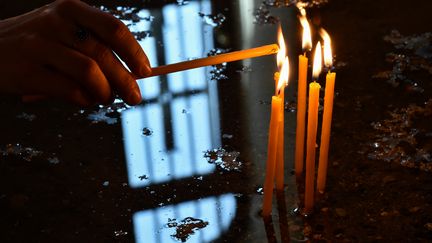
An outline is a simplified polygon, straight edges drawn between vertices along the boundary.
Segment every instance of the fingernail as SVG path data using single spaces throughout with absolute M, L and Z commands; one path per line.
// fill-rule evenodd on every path
M 139 104 L 142 100 L 141 92 L 140 92 L 139 88 L 138 88 L 134 90 L 131 98 L 133 100 L 131 100 L 133 105 L 135 105 Z

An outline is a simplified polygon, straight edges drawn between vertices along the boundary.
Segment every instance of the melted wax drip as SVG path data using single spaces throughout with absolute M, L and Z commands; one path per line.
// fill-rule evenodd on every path
M 191 217 L 187 217 L 179 222 L 178 221 L 177 223 L 175 219 L 168 219 L 167 227 L 171 228 L 175 227 L 176 229 L 176 233 L 172 235 L 171 236 L 180 241 L 185 242 L 189 239 L 189 237 L 195 233 L 195 231 L 199 230 L 206 227 L 209 223 L 209 222 L 198 219 Z
M 209 150 L 205 152 L 204 156 L 208 161 L 210 163 L 215 164 L 220 168 L 227 171 L 240 171 L 242 166 L 242 162 L 239 159 L 240 152 L 234 151 L 229 152 L 222 148 L 218 148 L 218 149 Z
M 211 70 L 210 73 L 211 77 L 210 78 L 211 80 L 216 81 L 228 79 L 228 78 L 225 73 L 226 71 L 227 63 L 221 63 L 223 64 L 213 65 Z M 207 55 L 208 56 L 212 56 L 217 55 L 228 52 L 230 50 L 228 49 L 216 48 L 211 50 L 210 50 Z
M 293 6 L 297 4 L 298 3 L 300 3 L 303 8 L 321 7 L 323 5 L 328 3 L 328 0 L 310 0 L 306 1 L 290 0 L 266 0 L 261 3 L 261 4 L 254 12 L 254 23 L 262 25 L 265 24 L 277 24 L 280 20 L 276 17 L 271 15 L 270 13 L 270 9 L 268 8 L 275 7 L 284 7 Z
M 16 144 L 7 144 L 5 148 L 6 149 L 0 149 L 0 155 L 5 156 L 15 156 L 26 161 L 30 162 L 33 158 L 41 156 L 43 154 L 42 152 L 37 150 L 30 147 L 25 147 L 18 143 Z
M 153 36 L 153 32 L 149 30 L 145 31 L 132 31 L 132 33 L 135 37 L 137 40 L 138 41 L 144 40 L 146 38 L 151 37 Z
M 150 22 L 154 20 L 154 16 L 149 16 L 143 17 L 138 15 L 141 9 L 134 7 L 125 7 L 119 6 L 115 9 L 113 9 L 103 6 L 99 7 L 102 11 L 107 12 L 111 14 L 117 18 L 123 20 L 130 21 L 134 24 L 139 22 L 143 20 L 144 21 L 148 21 Z
M 221 13 L 219 13 L 215 15 L 209 14 L 205 14 L 200 12 L 198 13 L 201 18 L 202 18 L 205 23 L 209 25 L 214 27 L 218 27 L 221 26 L 226 19 L 225 15 L 224 15 Z
M 98 110 L 94 111 L 91 113 L 87 115 L 87 118 L 93 122 L 91 123 L 99 123 L 116 124 L 118 121 L 119 116 L 120 118 L 120 113 L 130 107 L 126 104 L 120 99 L 115 99 L 114 103 L 108 106 L 104 106 L 100 105 Z

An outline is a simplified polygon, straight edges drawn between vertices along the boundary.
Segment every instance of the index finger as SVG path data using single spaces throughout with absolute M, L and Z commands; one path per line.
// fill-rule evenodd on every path
M 146 77 L 151 73 L 151 69 L 149 61 L 146 55 L 139 44 L 134 37 L 125 24 L 110 14 L 106 13 L 77 0 L 65 0 L 60 2 L 58 6 L 60 11 L 67 16 L 76 21 L 78 25 L 88 28 L 93 33 L 103 42 L 111 48 L 126 63 L 133 73 L 141 77 Z

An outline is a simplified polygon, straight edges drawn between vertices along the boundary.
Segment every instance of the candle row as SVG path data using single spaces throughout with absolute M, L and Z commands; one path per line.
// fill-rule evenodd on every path
M 320 42 L 317 43 L 315 50 L 313 64 L 312 81 L 309 85 L 307 127 L 307 131 L 305 134 L 306 108 L 306 96 L 308 60 L 305 52 L 310 51 L 312 44 L 309 23 L 303 8 L 301 11 L 300 21 L 303 28 L 303 45 L 304 54 L 299 56 L 298 98 L 297 103 L 297 120 L 296 135 L 295 168 L 297 180 L 302 178 L 303 174 L 304 163 L 306 162 L 305 189 L 305 213 L 308 214 L 312 212 L 314 203 L 315 185 L 316 140 L 318 125 L 319 94 L 321 86 L 318 82 L 322 66 L 322 48 Z M 324 42 L 324 63 L 328 70 L 326 78 L 324 104 L 324 108 L 321 131 L 320 148 L 318 168 L 317 189 L 320 193 L 324 192 L 327 174 L 328 156 L 333 105 L 334 87 L 336 74 L 331 72 L 332 64 L 331 40 L 328 34 L 325 30 L 321 29 L 320 34 Z M 304 151 L 305 147 L 304 143 L 305 137 L 306 133 L 306 161 L 304 159 Z
M 321 44 L 319 41 L 315 49 L 312 77 L 312 81 L 309 85 L 309 95 L 307 87 L 308 59 L 306 55 L 312 48 L 312 42 L 311 33 L 305 10 L 300 8 L 301 15 L 300 22 L 303 28 L 303 41 L 302 45 L 304 54 L 299 56 L 297 115 L 295 165 L 296 178 L 300 179 L 303 175 L 304 165 L 306 162 L 305 189 L 305 213 L 308 214 L 312 211 L 314 203 L 315 187 L 316 141 L 318 126 L 318 117 L 320 90 L 319 77 L 323 63 L 322 58 Z M 275 184 L 278 191 L 284 191 L 284 93 L 285 87 L 288 83 L 289 67 L 285 43 L 280 26 L 279 27 L 278 35 L 279 47 L 279 51 L 277 55 L 277 61 L 280 72 L 275 73 L 274 77 L 276 86 L 275 93 L 272 97 L 267 156 L 266 167 L 266 174 L 264 186 L 263 216 L 267 217 L 271 214 L 273 192 Z M 321 139 L 318 170 L 317 188 L 320 193 L 324 192 L 326 180 L 333 104 L 335 73 L 331 72 L 332 62 L 331 41 L 329 36 L 325 30 L 321 29 L 320 33 L 324 43 L 324 62 L 329 71 L 326 78 L 323 119 L 321 130 Z M 308 109 L 307 123 L 306 127 L 306 108 Z M 305 158 L 305 136 L 306 138 L 306 161 Z M 308 96 L 308 102 L 306 102 Z

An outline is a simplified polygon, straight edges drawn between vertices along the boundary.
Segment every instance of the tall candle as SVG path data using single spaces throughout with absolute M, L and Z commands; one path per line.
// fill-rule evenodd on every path
M 276 72 L 274 77 L 275 81 L 275 93 L 281 100 L 280 112 L 280 116 L 278 120 L 279 125 L 278 128 L 277 149 L 276 158 L 276 189 L 279 191 L 283 191 L 284 187 L 284 123 L 284 99 L 285 87 L 288 81 L 289 67 L 289 63 L 287 55 L 286 47 L 281 26 L 279 24 L 278 31 L 278 35 L 279 51 L 277 55 L 277 63 L 280 73 Z
M 297 111 L 296 134 L 295 157 L 295 170 L 298 179 L 303 172 L 304 162 L 304 149 L 305 129 L 306 107 L 306 94 L 307 82 L 308 60 L 306 56 L 306 51 L 310 51 L 311 47 L 312 47 L 311 34 L 309 23 L 306 17 L 306 12 L 304 8 L 300 8 L 301 15 L 299 19 L 303 29 L 302 40 L 302 47 L 304 54 L 299 56 L 298 84 L 297 103 Z
M 324 108 L 322 128 L 320 149 L 319 160 L 318 174 L 317 183 L 317 189 L 320 193 L 324 193 L 325 188 L 327 171 L 328 163 L 328 156 L 330 137 L 332 117 L 334 91 L 336 73 L 329 72 L 326 76 L 325 94 L 324 101 Z
M 277 154 L 276 173 L 276 189 L 279 191 L 283 191 L 284 187 L 284 102 L 284 98 L 285 86 L 282 86 L 279 96 L 281 100 L 280 113 L 280 115 L 278 121 L 279 124 L 278 129 Z
M 283 62 L 280 75 L 275 75 L 276 80 L 278 81 L 277 86 L 277 95 L 281 100 L 280 113 L 278 131 L 277 152 L 276 175 L 276 188 L 279 192 L 284 190 L 284 171 L 285 173 L 284 164 L 284 106 L 285 103 L 284 98 L 285 88 L 288 83 L 289 69 L 289 61 L 287 55 Z
M 280 113 L 281 98 L 277 96 L 272 96 L 271 109 L 271 114 L 269 130 L 268 145 L 267 153 L 266 169 L 266 173 L 264 187 L 264 199 L 262 213 L 263 217 L 267 217 L 270 215 L 272 207 L 272 201 L 274 185 L 274 180 L 276 161 L 277 143 L 278 129 Z
M 306 189 L 305 196 L 305 212 L 309 214 L 312 210 L 314 202 L 314 188 L 315 166 L 315 157 L 316 143 L 317 123 L 318 117 L 319 95 L 320 86 L 317 82 L 312 82 L 309 86 L 309 93 L 308 116 L 307 144 L 306 167 L 306 174 L 305 185 Z
M 315 81 L 309 84 L 309 94 L 308 113 L 307 136 L 306 167 L 305 190 L 305 213 L 311 213 L 313 208 L 314 202 L 314 194 L 315 192 L 314 188 L 315 166 L 316 140 L 317 129 L 318 123 L 318 117 L 319 97 L 320 85 Z M 321 58 L 321 45 L 319 41 L 315 49 L 313 71 L 313 79 L 316 80 L 318 79 L 321 68 L 322 63 Z
M 320 29 L 320 33 L 324 41 L 324 60 L 325 66 L 330 70 L 326 76 L 325 94 L 324 101 L 324 108 L 322 128 L 320 149 L 319 160 L 318 175 L 317 182 L 317 189 L 320 193 L 324 193 L 326 182 L 328 163 L 328 156 L 330 139 L 332 116 L 333 106 L 334 90 L 336 74 L 330 71 L 332 64 L 332 59 L 331 42 L 330 37 L 324 29 Z
M 263 216 L 266 217 L 270 215 L 272 207 L 272 202 L 273 190 L 276 176 L 276 183 L 278 187 L 278 190 L 283 189 L 284 180 L 283 175 L 284 160 L 283 155 L 283 144 L 284 138 L 283 129 L 284 125 L 283 121 L 284 113 L 284 89 L 288 81 L 289 66 L 288 57 L 285 57 L 282 64 L 281 73 L 276 72 L 274 76 L 276 85 L 275 94 L 272 98 L 272 105 L 269 132 L 268 150 L 266 170 L 266 175 L 264 187 L 264 191 Z
M 295 157 L 295 171 L 298 178 L 302 174 L 303 170 L 304 158 L 304 149 L 305 129 L 306 107 L 306 96 L 307 78 L 308 58 L 304 55 L 300 55 L 299 58 L 298 88 L 297 99 L 297 109 L 296 132 Z

